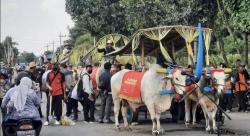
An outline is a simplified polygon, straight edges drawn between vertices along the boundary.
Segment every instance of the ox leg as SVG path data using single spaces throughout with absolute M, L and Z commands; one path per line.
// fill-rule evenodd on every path
M 212 129 L 212 115 L 211 117 L 212 113 L 208 111 L 207 114 L 208 118 L 207 116 L 208 125 L 206 129 L 207 132 L 211 133 L 212 131 L 211 127 Z
M 154 104 L 150 104 L 150 106 L 147 105 L 148 111 L 149 111 L 153 126 L 152 127 L 152 134 L 156 136 L 159 135 L 159 131 L 157 129 L 157 121 L 156 116 L 155 109 L 153 105 Z
M 118 99 L 116 100 L 114 100 L 114 108 L 115 122 L 115 127 L 119 130 L 120 130 L 119 123 L 119 119 L 118 119 L 120 107 L 120 102 L 122 102 Z
M 122 103 L 122 112 L 124 124 L 125 130 L 131 131 L 131 127 L 130 129 L 128 122 L 127 117 L 128 106 L 129 106 L 127 101 L 123 100 Z
M 205 128 L 208 133 L 211 129 L 209 125 L 209 121 L 208 110 L 207 112 L 206 107 L 204 103 L 201 103 L 201 105 L 204 115 L 206 124 Z
M 216 117 L 217 109 L 216 109 L 211 113 L 212 115 L 212 120 L 213 130 L 216 134 L 218 130 L 218 129 L 216 125 Z
M 195 125 L 196 125 L 196 112 L 198 104 L 198 102 L 195 102 L 193 105 L 192 110 L 193 120 L 192 124 Z
M 164 129 L 161 128 L 160 118 L 161 114 L 162 113 L 156 113 L 156 117 L 157 125 L 157 129 L 159 132 L 159 133 L 163 134 L 164 133 Z
M 188 99 L 185 99 L 185 125 L 188 126 L 190 122 L 190 104 L 189 106 L 190 102 Z

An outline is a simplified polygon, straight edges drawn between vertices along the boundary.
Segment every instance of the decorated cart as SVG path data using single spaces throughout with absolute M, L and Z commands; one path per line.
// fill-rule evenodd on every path
M 133 58 L 133 62 L 135 66 L 141 66 L 141 67 L 145 66 L 146 61 L 153 56 L 154 58 L 153 62 L 156 62 L 156 57 L 160 52 L 168 63 L 178 63 L 178 55 L 182 58 L 186 56 L 188 64 L 194 64 L 197 56 L 197 49 L 198 27 L 177 25 L 175 26 L 166 26 L 158 27 L 143 29 L 138 30 L 132 37 L 128 44 L 120 49 L 114 52 L 107 54 L 107 56 L 111 55 L 117 55 L 130 56 Z M 212 30 L 208 28 L 202 28 L 205 47 L 206 65 L 209 65 L 209 52 L 210 42 Z M 140 60 L 137 60 L 139 56 Z M 185 48 L 183 48 L 186 47 L 186 51 Z
M 108 34 L 99 39 L 94 45 L 90 46 L 81 46 L 77 47 L 72 50 L 72 54 L 70 55 L 69 59 L 72 63 L 77 64 L 81 62 L 88 63 L 99 62 L 103 57 L 103 53 L 101 53 L 97 52 L 97 48 L 105 48 L 107 40 L 111 40 L 113 44 L 113 47 L 117 50 L 121 49 L 121 48 L 127 44 L 129 40 L 128 37 L 125 36 L 120 34 Z M 122 61 L 123 58 L 118 56 L 117 59 L 118 61 Z

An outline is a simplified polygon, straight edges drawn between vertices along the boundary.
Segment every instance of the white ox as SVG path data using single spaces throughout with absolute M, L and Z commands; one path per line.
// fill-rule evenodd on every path
M 192 113 L 193 120 L 192 122 L 194 126 L 196 122 L 196 111 L 198 104 L 200 104 L 202 109 L 203 110 L 206 122 L 206 131 L 210 132 L 214 131 L 215 132 L 217 131 L 216 120 L 215 121 L 216 113 L 218 108 L 217 107 L 212 101 L 214 101 L 217 105 L 219 104 L 219 100 L 218 96 L 220 96 L 223 92 L 223 88 L 225 83 L 226 75 L 223 71 L 213 71 L 209 77 L 212 82 L 212 86 L 216 89 L 215 90 L 213 93 L 208 93 L 206 94 L 203 89 L 204 89 L 205 86 L 207 81 L 206 78 L 207 78 L 206 75 L 203 75 L 198 83 L 199 88 L 198 86 L 185 100 L 185 113 L 186 125 L 188 125 L 190 121 L 190 104 L 192 101 Z
M 174 94 L 164 95 L 160 95 L 160 90 L 170 90 L 172 86 L 171 81 L 165 77 L 165 74 L 161 74 L 156 72 L 156 69 L 161 68 L 160 66 L 155 64 L 150 67 L 148 71 L 146 71 L 142 79 L 141 84 L 141 94 L 142 104 L 136 104 L 126 100 L 122 100 L 119 96 L 120 91 L 123 77 L 126 72 L 131 71 L 125 69 L 115 74 L 111 79 L 111 83 L 112 95 L 114 103 L 115 123 L 115 124 L 118 130 L 119 128 L 119 123 L 118 118 L 121 100 L 122 102 L 122 111 L 125 128 L 130 130 L 130 128 L 127 119 L 127 113 L 128 103 L 132 108 L 134 110 L 137 108 L 142 105 L 146 105 L 151 117 L 152 123 L 153 123 L 152 132 L 153 135 L 158 135 L 162 129 L 160 123 L 160 117 L 161 113 L 169 109 L 171 105 L 171 103 L 172 99 L 176 96 Z M 175 73 L 179 76 L 171 80 L 177 84 L 180 84 L 187 79 L 185 75 L 181 75 L 181 71 L 176 69 Z M 177 94 L 178 93 L 182 94 L 183 92 L 177 90 Z

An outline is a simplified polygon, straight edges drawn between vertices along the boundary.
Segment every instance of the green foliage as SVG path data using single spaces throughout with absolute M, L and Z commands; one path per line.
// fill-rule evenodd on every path
M 123 9 L 120 5 L 120 4 L 119 0 L 66 0 L 66 11 L 70 14 L 72 18 L 75 22 L 77 27 L 76 31 L 86 32 L 90 32 L 92 36 L 102 36 L 106 34 L 111 33 L 118 32 L 127 33 L 125 26 L 126 21 L 125 20 L 124 16 Z M 78 33 L 79 35 L 84 34 L 82 33 Z M 75 32 L 70 32 L 73 33 Z
M 239 53 L 238 51 L 242 50 L 243 46 L 243 40 L 239 38 L 235 40 L 237 40 L 236 44 L 237 43 L 239 44 L 237 45 L 236 45 L 233 38 L 231 37 L 233 36 L 227 36 L 223 38 L 225 43 L 225 52 L 227 52 L 227 54 L 235 54 Z
M 157 0 L 66 0 L 66 10 L 71 16 L 75 22 L 75 27 L 71 29 L 71 33 L 72 37 L 76 37 L 83 34 L 87 32 L 91 33 L 91 35 L 100 37 L 106 34 L 115 33 L 119 33 L 125 35 L 130 35 L 139 29 L 164 25 L 193 25 L 197 26 L 198 22 L 202 22 L 204 26 L 208 27 L 213 25 L 213 22 L 216 12 L 210 12 L 211 10 L 216 11 L 216 4 L 214 0 L 209 1 L 197 0 L 178 0 L 180 1 L 172 0 L 163 1 Z
M 26 52 L 21 53 L 18 57 L 18 62 L 21 63 L 29 63 L 33 61 L 35 61 L 36 57 L 32 51 L 32 53 Z
M 15 42 L 13 42 L 12 37 L 8 36 L 6 36 L 6 37 L 2 42 L 0 46 L 0 62 L 1 60 L 5 63 L 9 65 L 14 65 L 16 59 L 18 55 L 18 49 L 14 46 L 18 44 Z
M 234 28 L 242 32 L 250 32 L 250 1 L 248 0 L 224 0 L 224 3 L 227 10 L 230 14 L 230 20 L 233 24 Z
M 84 45 L 93 45 L 94 43 L 93 44 L 94 38 L 90 35 L 92 34 L 88 33 L 83 35 L 82 35 L 76 38 L 75 45 L 78 46 L 83 44 Z

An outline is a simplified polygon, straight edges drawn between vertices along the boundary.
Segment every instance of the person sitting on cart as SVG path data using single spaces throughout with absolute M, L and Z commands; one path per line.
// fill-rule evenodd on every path
M 97 51 L 101 53 L 104 53 L 104 55 L 108 54 L 116 50 L 113 48 L 113 42 L 110 40 L 109 39 L 106 43 L 106 47 L 104 48 L 98 49 L 97 47 Z M 110 60 L 111 58 L 112 62 L 110 63 L 114 64 L 115 60 L 115 56 L 110 56 L 112 57 L 105 57 L 105 60 Z
M 113 42 L 110 40 L 109 39 L 106 43 L 106 47 L 101 49 L 97 49 L 98 52 L 103 52 L 104 54 L 105 55 L 114 51 L 116 50 L 113 48 Z

